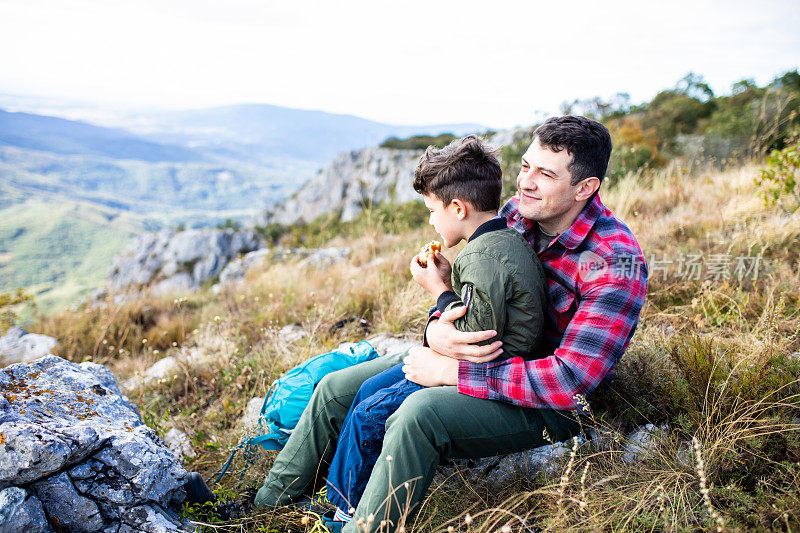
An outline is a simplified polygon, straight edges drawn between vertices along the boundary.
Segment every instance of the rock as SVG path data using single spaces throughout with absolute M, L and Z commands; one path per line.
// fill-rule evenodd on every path
M 199 284 L 195 283 L 193 276 L 189 273 L 185 272 L 179 272 L 154 284 L 151 288 L 151 293 L 157 296 L 180 294 L 184 294 L 192 291 L 198 288 Z
M 128 516 L 124 518 L 125 524 L 130 527 L 134 531 L 148 533 L 167 533 L 175 531 L 180 526 L 180 522 L 170 519 L 159 509 L 152 505 L 142 505 L 131 509 L 130 508 Z M 120 531 L 123 531 L 121 527 Z
M 135 531 L 180 531 L 180 525 L 173 514 L 186 495 L 182 487 L 187 473 L 169 448 L 159 440 L 154 431 L 143 424 L 137 410 L 120 391 L 111 373 L 102 366 L 92 363 L 75 364 L 51 355 L 31 363 L 11 365 L 0 371 L 0 465 L 0 488 L 9 504 L 2 506 L 0 531 L 50 530 L 43 525 L 22 529 L 16 528 L 17 522 L 36 515 L 37 501 L 55 529 L 74 531 L 119 531 L 125 526 Z M 32 491 L 23 501 L 20 496 L 24 486 Z M 18 509 L 6 516 L 6 506 Z
M 532 477 L 539 471 L 544 471 L 551 474 L 557 471 L 561 464 L 561 458 L 571 450 L 572 440 L 566 442 L 547 445 L 521 452 L 500 456 L 491 457 L 474 460 L 456 460 L 447 465 L 439 467 L 434 484 L 445 483 L 449 479 L 458 479 L 462 477 L 471 483 L 478 483 L 487 485 L 492 488 L 501 488 L 505 486 L 516 476 Z M 578 436 L 578 445 L 585 442 L 584 436 Z
M 259 238 L 252 231 L 235 231 L 231 229 L 202 229 L 178 232 L 167 230 L 140 235 L 135 242 L 113 260 L 109 273 L 109 289 L 117 293 L 128 287 L 154 285 L 153 290 L 161 294 L 184 292 L 197 289 L 203 282 L 220 274 L 227 263 L 239 254 L 256 250 L 259 245 Z
M 0 365 L 4 366 L 11 363 L 31 361 L 48 354 L 57 345 L 57 340 L 48 336 L 30 333 L 20 327 L 15 326 L 8 329 L 5 335 L 0 338 Z
M 318 249 L 297 264 L 301 267 L 309 267 L 319 268 L 328 267 L 334 264 L 346 261 L 351 251 L 349 247 L 330 247 Z
M 240 421 L 240 426 L 243 428 L 249 428 L 257 425 L 261 413 L 261 409 L 265 398 L 261 397 L 254 397 L 248 402 L 243 416 Z
M 79 494 L 75 488 L 69 476 L 65 471 L 35 483 L 31 486 L 41 501 L 49 502 L 47 511 L 51 521 L 55 522 L 58 526 L 72 531 L 90 533 L 101 530 L 104 526 L 104 522 L 98 506 L 94 501 Z
M 487 143 L 495 147 L 500 148 L 512 144 L 521 140 L 531 140 L 533 131 L 531 128 L 518 128 L 516 129 L 500 130 L 487 138 Z
M 422 199 L 413 189 L 413 172 L 424 150 L 403 150 L 375 147 L 362 150 L 343 152 L 312 178 L 292 197 L 260 213 L 247 223 L 245 227 L 252 228 L 275 223 L 286 225 L 312 221 L 321 215 L 340 212 L 342 221 L 352 221 L 367 207 L 387 202 L 403 203 Z M 531 138 L 532 128 L 520 128 L 500 131 L 487 138 L 488 144 L 498 147 Z
M 164 438 L 164 441 L 167 445 L 175 454 L 179 459 L 186 458 L 194 458 L 196 454 L 190 438 L 184 433 L 174 427 L 169 429 Z
M 309 180 L 294 196 L 257 216 L 248 223 L 248 227 L 265 226 L 271 223 L 289 225 L 301 222 L 309 222 L 324 214 L 340 211 L 343 222 L 353 220 L 368 205 L 374 205 L 391 200 L 402 203 L 421 199 L 412 187 L 413 173 L 422 150 L 400 150 L 373 147 L 362 150 L 341 153 L 314 177 Z
M 384 257 L 377 257 L 370 262 L 359 267 L 357 270 L 368 270 L 387 263 L 387 259 Z
M 422 340 L 417 337 L 394 337 L 384 334 L 379 335 L 366 339 L 380 355 L 394 354 L 403 352 L 413 347 L 422 345 Z
M 158 381 L 171 377 L 180 367 L 175 357 L 170 356 L 166 356 L 155 363 L 144 373 L 144 382 L 147 383 Z
M 286 343 L 293 343 L 298 341 L 308 336 L 308 332 L 304 330 L 301 326 L 292 324 L 283 327 L 279 330 L 278 335 L 279 339 Z
M 622 447 L 623 451 L 623 463 L 632 464 L 637 461 L 645 459 L 653 451 L 654 441 L 658 434 L 667 430 L 667 426 L 663 425 L 658 427 L 653 424 L 646 424 L 630 434 L 628 436 Z
M 0 533 L 48 533 L 53 531 L 48 522 L 40 501 L 35 496 L 31 495 L 24 489 L 17 487 L 10 487 L 0 491 Z
M 268 261 L 274 252 L 268 248 L 263 248 L 248 253 L 243 257 L 234 259 L 228 263 L 219 276 L 220 281 L 220 285 L 225 286 L 235 284 L 244 280 L 247 271 L 253 268 L 259 267 Z

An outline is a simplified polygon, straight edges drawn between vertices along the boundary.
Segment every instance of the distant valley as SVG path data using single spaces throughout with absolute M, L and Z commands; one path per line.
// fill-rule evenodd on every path
M 109 111 L 81 104 L 40 100 L 0 94 L 0 292 L 27 287 L 46 311 L 57 308 L 89 293 L 92 287 L 101 284 L 111 258 L 139 232 L 174 226 L 192 227 L 213 226 L 228 220 L 242 223 L 261 210 L 294 193 L 337 153 L 378 144 L 388 137 L 451 132 L 458 135 L 487 129 L 475 124 L 400 126 L 378 123 L 354 116 L 253 104 L 188 111 Z

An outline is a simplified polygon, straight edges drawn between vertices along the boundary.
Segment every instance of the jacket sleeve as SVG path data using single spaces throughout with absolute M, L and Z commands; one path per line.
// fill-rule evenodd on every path
M 564 409 L 584 408 L 586 397 L 614 367 L 624 352 L 636 328 L 647 290 L 647 272 L 644 264 L 636 275 L 619 275 L 613 264 L 606 274 L 594 280 L 585 287 L 576 311 L 554 353 L 539 359 L 526 361 L 518 357 L 478 365 L 464 360 L 459 362 L 458 391 L 471 396 L 497 400 L 526 407 Z
M 459 331 L 477 331 L 494 330 L 498 332 L 496 336 L 479 344 L 489 344 L 499 339 L 505 327 L 506 317 L 506 301 L 511 289 L 511 279 L 504 265 L 497 259 L 479 252 L 473 252 L 459 256 L 455 265 L 457 280 L 461 287 L 460 294 L 446 305 L 442 311 L 448 310 L 467 304 L 467 313 L 453 323 Z

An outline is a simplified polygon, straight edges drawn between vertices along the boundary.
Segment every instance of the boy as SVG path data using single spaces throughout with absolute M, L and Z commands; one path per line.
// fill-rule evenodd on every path
M 457 257 L 452 268 L 439 251 L 429 258 L 424 268 L 414 258 L 410 267 L 414 280 L 436 299 L 436 310 L 441 312 L 463 305 L 469 310 L 454 324 L 463 331 L 496 330 L 497 336 L 484 342 L 503 341 L 504 357 L 527 356 L 535 352 L 541 336 L 545 295 L 545 283 L 543 269 L 533 249 L 516 230 L 507 227 L 506 220 L 497 214 L 501 199 L 502 171 L 495 154 L 475 135 L 454 141 L 443 149 L 428 148 L 415 169 L 414 188 L 421 195 L 430 213 L 429 222 L 441 237 L 445 247 L 452 247 L 466 239 L 467 244 Z M 356 395 L 339 435 L 337 449 L 328 472 L 327 497 L 337 508 L 335 519 L 344 522 L 351 520 L 348 510 L 357 506 L 381 449 L 386 420 L 409 395 L 424 387 L 405 379 L 401 363 L 365 381 Z

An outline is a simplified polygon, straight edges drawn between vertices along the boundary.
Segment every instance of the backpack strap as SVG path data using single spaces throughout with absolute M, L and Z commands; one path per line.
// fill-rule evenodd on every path
M 232 451 L 229 457 L 222 468 L 214 482 L 215 485 L 218 484 L 226 473 L 232 462 L 237 452 L 241 449 L 251 446 L 260 445 L 266 449 L 279 450 L 281 447 L 277 444 L 269 447 L 265 446 L 265 442 L 272 440 L 278 442 L 283 435 L 280 433 L 270 433 L 268 434 L 256 436 L 246 440 L 237 445 Z
M 227 460 L 223 466 L 214 482 L 215 485 L 219 483 L 222 478 L 226 473 L 236 454 L 239 450 L 252 445 L 261 444 L 266 450 L 267 448 L 263 443 L 272 439 L 277 440 L 281 435 L 275 432 L 262 435 L 259 435 L 243 441 L 233 448 Z M 278 380 L 274 380 L 270 386 L 265 396 L 264 402 L 260 411 L 257 421 L 257 426 L 261 429 L 263 422 L 264 409 L 271 394 L 278 384 Z M 281 449 L 277 446 L 271 449 Z

